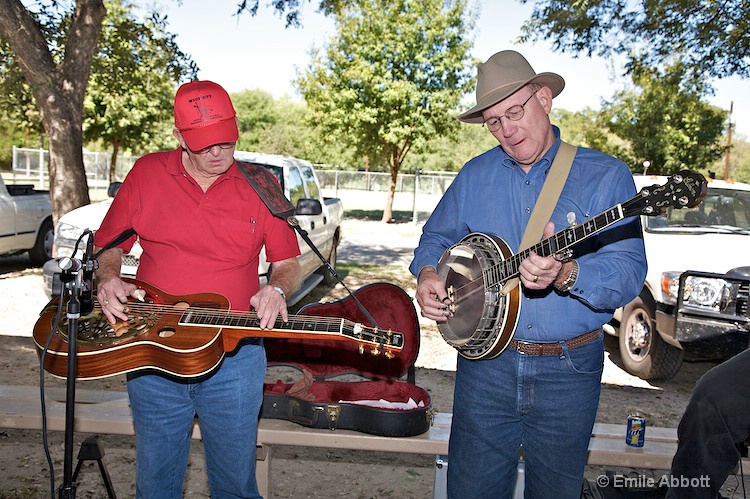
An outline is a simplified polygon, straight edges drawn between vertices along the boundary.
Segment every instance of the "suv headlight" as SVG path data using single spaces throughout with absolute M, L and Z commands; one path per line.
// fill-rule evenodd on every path
M 705 309 L 717 312 L 723 312 L 733 300 L 734 288 L 734 283 L 725 279 L 696 276 L 688 276 L 685 281 L 683 300 L 684 305 Z M 677 302 L 681 272 L 664 272 L 662 275 L 661 284 L 664 302 L 675 306 Z
M 82 228 L 61 222 L 57 226 L 55 230 L 55 245 L 57 252 L 57 257 L 72 256 L 72 252 L 77 240 L 83 232 Z

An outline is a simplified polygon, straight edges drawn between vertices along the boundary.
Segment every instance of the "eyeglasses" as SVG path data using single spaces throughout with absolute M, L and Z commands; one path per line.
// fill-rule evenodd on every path
M 220 143 L 212 145 L 196 151 L 189 149 L 193 153 L 199 155 L 207 154 L 213 148 L 218 146 L 220 149 L 225 150 L 235 147 L 236 143 L 234 142 L 228 142 L 226 143 Z
M 525 106 L 538 91 L 536 89 L 522 105 L 514 105 L 507 109 L 503 116 L 496 117 L 492 117 L 485 121 L 483 125 L 491 132 L 495 132 L 501 129 L 502 125 L 501 118 L 505 117 L 512 121 L 518 121 L 523 118 L 525 111 Z

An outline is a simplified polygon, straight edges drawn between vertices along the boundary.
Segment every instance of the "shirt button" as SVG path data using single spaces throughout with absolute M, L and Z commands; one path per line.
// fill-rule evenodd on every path
M 531 211 L 531 210 L 528 206 L 526 209 L 526 213 L 530 213 Z
M 527 327 L 527 329 L 530 329 L 528 330 L 532 329 L 533 325 L 532 327 L 532 324 L 528 324 Z
M 525 183 L 526 185 L 530 185 L 530 181 L 528 180 L 526 180 Z

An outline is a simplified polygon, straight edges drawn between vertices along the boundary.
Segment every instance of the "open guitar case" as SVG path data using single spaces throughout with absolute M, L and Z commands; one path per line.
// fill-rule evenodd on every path
M 400 287 L 387 283 L 373 283 L 360 288 L 353 295 L 332 303 L 316 303 L 307 305 L 300 310 L 299 314 L 328 317 L 342 317 L 370 327 L 371 323 L 359 307 L 356 300 L 366 307 L 380 327 L 404 334 L 404 348 L 389 359 L 383 351 L 369 345 L 362 348 L 353 341 L 268 338 L 264 340 L 269 366 L 267 380 L 273 378 L 276 367 L 289 367 L 298 374 L 294 383 L 281 379 L 265 383 L 261 417 L 289 420 L 304 426 L 334 430 L 345 429 L 378 435 L 403 437 L 421 434 L 429 429 L 432 417 L 430 395 L 414 383 L 414 364 L 419 348 L 419 324 L 411 299 Z M 280 371 L 289 376 L 288 369 Z
M 411 297 L 399 287 L 388 283 L 371 283 L 352 293 L 293 216 L 295 208 L 283 194 L 275 178 L 264 168 L 247 163 L 237 162 L 241 172 L 275 216 L 285 219 L 307 243 L 330 272 L 349 293 L 347 297 L 331 303 L 315 303 L 304 306 L 298 313 L 310 316 L 342 318 L 382 332 L 392 331 L 403 334 L 403 347 L 389 356 L 381 347 L 350 341 L 322 339 L 266 338 L 264 342 L 268 364 L 261 417 L 288 420 L 307 427 L 352 430 L 376 435 L 400 437 L 413 436 L 427 432 L 432 422 L 431 400 L 427 391 L 416 385 L 414 363 L 419 352 L 420 332 L 419 323 Z M 277 367 L 285 367 L 285 377 L 297 378 L 271 380 Z M 289 368 L 296 374 L 288 375 Z

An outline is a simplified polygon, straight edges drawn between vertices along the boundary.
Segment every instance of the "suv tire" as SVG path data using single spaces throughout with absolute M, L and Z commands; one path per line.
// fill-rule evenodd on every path
M 665 342 L 656 330 L 655 321 L 655 305 L 651 297 L 643 294 L 624 307 L 622 319 L 619 330 L 619 346 L 621 359 L 625 368 L 628 372 L 645 380 L 664 380 L 672 378 L 680 369 L 684 354 L 682 350 Z
M 46 219 L 42 224 L 33 248 L 28 251 L 32 265 L 41 265 L 52 258 L 52 249 L 54 238 L 54 233 L 53 224 L 51 219 Z

